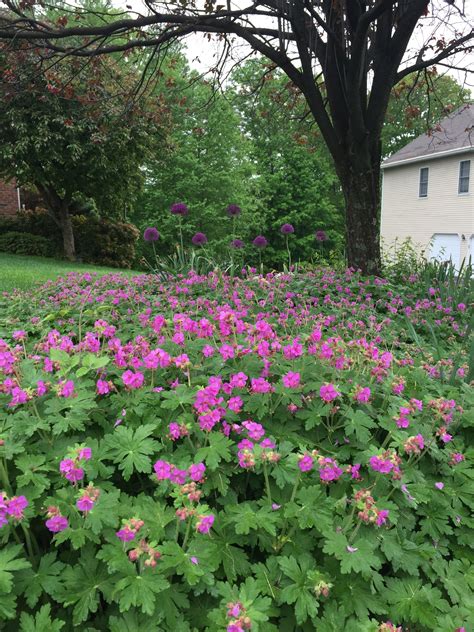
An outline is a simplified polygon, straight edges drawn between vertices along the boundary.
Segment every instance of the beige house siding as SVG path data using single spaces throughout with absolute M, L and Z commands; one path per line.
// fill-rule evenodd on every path
M 461 238 L 461 260 L 469 255 L 469 242 L 474 233 L 474 150 L 464 153 L 428 159 L 386 168 L 383 173 L 381 231 L 383 242 L 389 246 L 396 239 L 401 240 L 410 237 L 415 244 L 426 247 L 435 233 L 458 234 Z M 459 168 L 461 160 L 471 160 L 469 194 L 458 194 Z M 428 196 L 423 198 L 419 198 L 419 187 L 420 171 L 422 167 L 429 167 Z

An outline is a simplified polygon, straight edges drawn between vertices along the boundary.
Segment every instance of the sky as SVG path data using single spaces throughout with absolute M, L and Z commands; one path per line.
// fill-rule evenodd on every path
M 466 22 L 474 23 L 474 0 L 455 0 L 456 4 L 454 7 L 448 5 L 445 0 L 431 0 L 429 15 L 421 20 L 411 41 L 408 51 L 418 50 L 431 36 L 436 39 L 443 38 L 448 42 L 453 36 L 454 29 L 466 30 Z M 203 34 L 192 34 L 181 40 L 186 46 L 186 54 L 191 67 L 202 73 L 208 72 L 218 61 L 222 52 L 222 45 L 214 35 L 209 41 Z M 465 69 L 470 69 L 472 75 L 464 70 L 449 69 L 439 66 L 438 72 L 450 74 L 460 83 L 474 91 L 474 53 L 456 57 L 456 64 Z M 232 66 L 251 53 L 251 48 L 236 36 L 232 49 L 231 59 L 227 65 L 226 71 L 231 70 Z M 128 0 L 127 5 L 143 15 L 149 11 L 142 0 Z M 231 5 L 233 9 L 242 8 L 251 4 L 249 0 L 232 0 Z M 436 13 L 442 20 L 433 17 L 433 7 L 442 9 Z M 270 18 L 264 20 L 265 25 L 269 27 L 275 26 Z M 125 1 L 113 0 L 117 6 L 124 6 Z M 202 5 L 204 0 L 197 0 L 197 5 Z

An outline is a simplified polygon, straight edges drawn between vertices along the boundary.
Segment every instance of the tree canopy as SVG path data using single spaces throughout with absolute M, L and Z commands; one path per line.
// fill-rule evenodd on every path
M 62 231 L 65 255 L 69 258 L 74 258 L 74 239 L 70 218 L 70 206 L 77 199 L 92 201 L 99 213 L 103 215 L 123 217 L 125 211 L 139 192 L 143 179 L 141 162 L 159 137 L 160 113 L 157 108 L 146 107 L 132 95 L 134 84 L 129 74 L 125 75 L 112 58 L 95 58 L 88 61 L 86 73 L 82 67 L 84 62 L 76 58 L 60 64 L 49 63 L 39 51 L 26 50 L 21 47 L 14 51 L 4 51 L 0 58 L 0 134 L 2 141 L 0 148 L 0 175 L 15 178 L 20 185 L 34 185 L 41 195 L 50 213 Z

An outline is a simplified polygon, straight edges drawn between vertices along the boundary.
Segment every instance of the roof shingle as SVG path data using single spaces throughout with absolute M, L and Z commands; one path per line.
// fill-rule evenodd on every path
M 437 124 L 431 132 L 421 135 L 393 154 L 382 163 L 382 167 L 387 167 L 395 163 L 411 160 L 422 157 L 435 157 L 436 154 L 447 151 L 474 148 L 474 104 L 465 104 L 443 119 Z

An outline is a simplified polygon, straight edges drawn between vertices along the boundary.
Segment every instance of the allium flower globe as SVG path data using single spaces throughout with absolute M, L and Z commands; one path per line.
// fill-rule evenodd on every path
M 158 240 L 160 236 L 160 235 L 158 231 L 155 227 L 149 227 L 145 229 L 143 236 L 144 241 L 149 242 L 154 242 Z
M 236 238 L 231 242 L 231 246 L 235 249 L 240 249 L 244 248 L 244 242 L 240 239 Z
M 229 204 L 227 208 L 227 214 L 231 217 L 235 217 L 241 214 L 241 208 L 236 204 Z
M 253 245 L 258 248 L 263 248 L 267 246 L 268 242 L 266 238 L 262 235 L 258 235 L 253 241 Z
M 289 224 L 290 223 L 286 223 L 282 225 L 280 230 L 282 234 L 286 235 L 294 233 L 294 229 L 293 225 Z
M 181 202 L 178 202 L 171 205 L 171 213 L 175 215 L 183 216 L 183 217 L 188 215 L 189 211 L 188 207 L 185 203 Z
M 326 232 L 323 230 L 317 230 L 315 234 L 315 239 L 320 242 L 328 241 L 327 240 L 328 238 Z
M 192 243 L 196 246 L 201 246 L 205 245 L 208 241 L 208 240 L 207 236 L 203 233 L 201 232 L 197 232 L 192 238 Z

